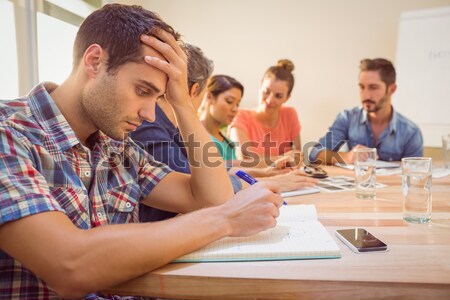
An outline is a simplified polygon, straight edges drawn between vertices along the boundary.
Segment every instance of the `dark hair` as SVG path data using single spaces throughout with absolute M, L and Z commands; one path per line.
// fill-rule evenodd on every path
M 213 71 L 214 67 L 213 61 L 204 56 L 203 52 L 200 48 L 190 44 L 185 43 L 184 46 L 185 51 L 188 57 L 188 85 L 190 90 L 195 83 L 199 84 L 200 91 L 203 91 L 206 85 L 208 79 L 211 75 Z
M 359 67 L 361 72 L 364 71 L 378 71 L 380 75 L 381 79 L 386 85 L 387 87 L 396 82 L 396 72 L 394 67 L 392 63 L 388 60 L 381 58 L 374 59 L 364 59 L 360 61 L 360 65 Z
M 153 35 L 156 31 L 161 29 L 170 33 L 179 41 L 180 35 L 174 29 L 163 21 L 158 15 L 139 6 L 134 5 L 108 4 L 90 14 L 83 22 L 78 30 L 74 44 L 73 55 L 73 68 L 78 64 L 87 48 L 93 44 L 99 44 L 108 54 L 107 73 L 114 73 L 122 65 L 131 61 L 138 62 L 141 54 L 141 47 L 140 36 L 143 34 Z
M 276 65 L 269 68 L 265 73 L 263 77 L 263 79 L 268 75 L 270 74 L 274 76 L 277 80 L 286 81 L 288 85 L 288 96 L 290 95 L 294 85 L 294 78 L 292 72 L 294 70 L 294 66 L 293 62 L 287 59 L 282 59 L 278 61 Z
M 216 97 L 222 93 L 233 88 L 236 88 L 240 90 L 242 95 L 244 94 L 244 88 L 242 84 L 232 77 L 225 75 L 214 75 L 209 79 L 207 87 L 207 91 L 213 95 L 215 97 Z

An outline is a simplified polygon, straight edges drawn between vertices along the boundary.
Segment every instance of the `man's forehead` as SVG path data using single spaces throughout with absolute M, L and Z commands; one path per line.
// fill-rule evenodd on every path
M 382 82 L 380 74 L 378 71 L 361 71 L 359 77 L 360 82 L 363 81 L 367 82 L 368 83 L 374 83 L 374 84 Z

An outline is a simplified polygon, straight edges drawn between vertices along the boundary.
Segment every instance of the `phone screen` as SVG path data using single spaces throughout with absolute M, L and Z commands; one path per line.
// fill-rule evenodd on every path
M 341 240 L 354 251 L 357 252 L 383 251 L 387 251 L 387 245 L 376 237 L 366 230 L 361 228 L 357 228 L 353 229 L 349 229 L 337 230 L 336 233 L 337 237 Z

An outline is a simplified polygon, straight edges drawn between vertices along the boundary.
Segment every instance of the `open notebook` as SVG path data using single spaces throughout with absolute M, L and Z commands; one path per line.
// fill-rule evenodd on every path
M 250 237 L 227 237 L 217 241 L 203 248 L 178 258 L 173 262 L 215 262 L 238 261 L 281 260 L 307 259 L 328 258 L 337 258 L 341 257 L 339 248 L 324 226 L 317 220 L 317 213 L 314 205 L 286 205 L 281 207 L 279 216 L 276 227 L 265 231 Z

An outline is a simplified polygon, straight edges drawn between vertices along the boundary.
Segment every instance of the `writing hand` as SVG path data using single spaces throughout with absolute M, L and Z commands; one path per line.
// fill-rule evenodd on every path
M 221 210 L 226 216 L 231 226 L 231 232 L 230 236 L 250 236 L 258 233 L 262 231 L 276 226 L 276 219 L 279 215 L 279 209 L 282 205 L 283 201 L 280 195 L 281 191 L 276 184 L 269 182 L 259 182 L 246 189 L 239 192 L 232 198 L 223 205 Z

